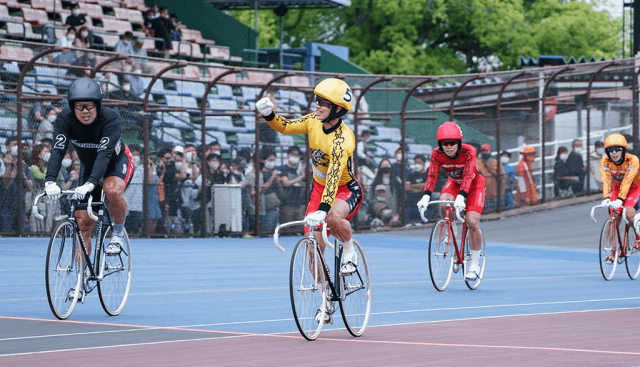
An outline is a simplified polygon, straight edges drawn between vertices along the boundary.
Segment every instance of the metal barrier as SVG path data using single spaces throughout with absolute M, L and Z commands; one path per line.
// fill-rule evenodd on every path
M 220 235 L 219 217 L 235 218 L 224 225 L 231 235 L 260 235 L 271 232 L 277 222 L 300 219 L 307 205 L 306 198 L 312 183 L 308 142 L 305 136 L 285 136 L 273 133 L 255 112 L 255 102 L 264 95 L 273 96 L 280 115 L 296 118 L 314 111 L 313 87 L 321 80 L 328 77 L 344 78 L 354 91 L 353 113 L 343 119 L 358 138 L 365 129 L 373 134 L 365 148 L 370 164 L 354 157 L 354 171 L 364 188 L 364 203 L 353 225 L 360 229 L 404 225 L 413 221 L 416 193 L 403 188 L 416 177 L 409 164 L 418 154 L 429 154 L 439 124 L 453 118 L 462 125 L 466 140 L 490 144 L 493 151 L 506 150 L 517 155 L 525 144 L 536 147 L 539 158 L 531 165 L 542 202 L 552 200 L 552 167 L 557 147 L 578 138 L 588 145 L 582 155 L 585 167 L 589 165 L 593 139 L 602 139 L 610 132 L 631 132 L 637 145 L 638 65 L 631 59 L 549 68 L 451 76 L 398 76 L 359 74 L 336 74 L 251 68 L 146 57 L 133 57 L 95 49 L 59 48 L 49 44 L 0 39 L 0 141 L 4 140 L 3 183 L 0 189 L 0 203 L 5 209 L 0 220 L 0 235 L 44 234 L 52 227 L 61 208 L 47 203 L 48 221 L 40 221 L 30 215 L 29 198 L 42 190 L 45 162 L 32 152 L 41 152 L 53 137 L 53 124 L 48 118 L 66 106 L 67 87 L 78 76 L 94 77 L 101 84 L 105 97 L 103 105 L 117 110 L 123 118 L 122 138 L 140 158 L 135 180 L 125 192 L 131 204 L 127 224 L 132 235 L 149 236 Z M 265 185 L 272 171 L 260 169 L 264 152 L 275 158 L 284 175 L 306 176 L 291 187 Z M 216 199 L 218 183 L 230 169 L 245 171 L 227 180 L 233 193 Z M 60 177 L 60 183 L 72 187 L 77 184 L 78 167 L 72 163 Z M 295 144 L 304 152 L 300 164 L 288 165 L 288 149 Z M 381 164 L 391 164 L 398 172 L 394 185 L 378 170 Z M 186 169 L 172 180 L 163 175 L 179 160 Z M 489 210 L 504 210 L 502 181 L 497 179 L 498 200 Z M 374 193 L 377 185 L 385 185 L 389 200 L 384 207 Z M 589 182 L 593 172 L 586 171 L 583 193 L 593 192 Z M 178 145 L 185 147 L 183 156 L 170 149 Z M 70 63 L 56 63 L 60 55 L 70 59 Z M 219 204 L 233 196 L 235 204 Z M 223 168 L 211 171 L 217 162 Z M 78 159 L 69 154 L 70 162 Z

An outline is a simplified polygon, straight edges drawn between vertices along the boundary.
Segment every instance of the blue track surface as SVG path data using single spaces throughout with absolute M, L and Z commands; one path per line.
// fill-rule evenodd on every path
M 426 239 L 378 234 L 362 234 L 356 236 L 364 247 L 369 264 L 372 284 L 372 312 L 370 326 L 387 325 L 498 316 L 628 308 L 637 308 L 640 304 L 640 281 L 631 281 L 626 274 L 624 264 L 620 265 L 613 280 L 608 282 L 600 275 L 597 251 L 593 250 L 496 243 L 488 243 L 485 279 L 478 290 L 470 291 L 463 283 L 461 273 L 455 274 L 446 292 L 436 292 L 428 276 Z M 132 240 L 133 256 L 133 284 L 128 304 L 120 316 L 108 317 L 102 309 L 95 290 L 75 310 L 70 320 L 151 326 L 199 328 L 211 330 L 263 333 L 297 332 L 289 302 L 288 273 L 291 251 L 298 238 L 289 237 L 281 239 L 288 252 L 282 254 L 276 250 L 271 239 L 172 239 Z M 45 257 L 48 240 L 43 238 L 1 238 L 0 246 L 0 316 L 54 319 L 47 303 L 44 282 Z M 336 324 L 325 329 L 344 327 L 337 316 Z

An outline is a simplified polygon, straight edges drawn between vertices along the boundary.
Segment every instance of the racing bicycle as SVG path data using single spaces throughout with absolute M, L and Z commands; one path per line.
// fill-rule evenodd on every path
M 82 203 L 72 196 L 76 193 L 72 190 L 64 190 L 60 194 L 68 197 L 70 201 L 68 218 L 59 223 L 52 232 L 47 253 L 45 275 L 48 303 L 55 317 L 62 320 L 70 317 L 78 302 L 83 303 L 86 295 L 97 287 L 100 301 L 104 310 L 108 315 L 115 316 L 121 313 L 127 301 L 131 285 L 132 265 L 131 246 L 125 230 L 124 242 L 119 253 L 109 254 L 105 252 L 110 242 L 113 225 L 107 209 L 104 192 L 99 202 L 93 202 L 90 194 L 87 203 Z M 75 210 L 85 210 L 97 224 L 95 231 L 95 247 L 92 261 L 75 216 Z M 38 212 L 38 201 L 47 195 L 43 193 L 34 198 L 33 209 L 34 216 L 39 219 L 45 218 Z M 84 258 L 84 267 L 81 265 Z
M 320 334 L 327 319 L 332 320 L 332 315 L 336 310 L 336 302 L 340 307 L 343 321 L 349 333 L 356 338 L 363 335 L 368 324 L 371 305 L 371 286 L 367 261 L 362 248 L 357 240 L 353 239 L 353 245 L 358 257 L 358 264 L 355 272 L 349 275 L 340 274 L 341 259 L 343 250 L 341 243 L 336 239 L 335 246 L 330 243 L 327 234 L 327 223 L 322 223 L 322 240 L 326 245 L 335 249 L 335 261 L 334 279 L 331 279 L 330 270 L 320 246 L 314 230 L 308 231 L 307 235 L 296 244 L 291 258 L 289 279 L 290 297 L 294 318 L 298 329 L 304 338 L 310 341 L 316 339 Z M 279 244 L 279 232 L 282 228 L 305 225 L 305 221 L 294 221 L 280 225 L 275 229 L 274 236 L 275 245 L 282 253 L 286 250 Z

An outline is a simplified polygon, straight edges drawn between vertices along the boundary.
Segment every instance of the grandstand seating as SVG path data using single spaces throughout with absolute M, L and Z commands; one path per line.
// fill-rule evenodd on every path
M 238 109 L 246 110 L 241 117 L 221 116 L 205 116 L 206 142 L 218 141 L 225 150 L 233 144 L 252 147 L 255 143 L 255 102 L 263 84 L 272 79 L 276 74 L 270 71 L 247 70 L 242 73 L 226 75 L 219 83 L 233 83 L 233 87 L 228 84 L 216 84 L 205 101 L 201 100 L 208 82 L 227 69 L 218 63 L 205 63 L 200 67 L 193 65 L 167 73 L 153 84 L 150 92 L 157 103 L 165 103 L 169 108 L 176 107 L 187 108 L 188 111 L 155 113 L 152 134 L 154 139 L 167 143 L 184 145 L 185 141 L 200 142 L 201 130 L 199 112 L 201 103 L 206 103 L 209 112 L 236 114 Z M 147 8 L 142 0 L 79 0 L 80 12 L 87 16 L 87 26 L 97 35 L 103 38 L 108 50 L 114 46 L 125 31 L 132 31 L 137 36 L 144 36 L 139 27 L 143 22 L 143 13 Z M 70 13 L 68 0 L 0 0 L 0 19 L 9 20 L 0 32 L 15 38 L 24 38 L 40 42 L 46 40 L 38 28 L 53 24 L 53 17 L 59 17 L 56 24 L 63 24 Z M 172 55 L 184 59 L 228 62 L 233 61 L 228 47 L 218 45 L 212 40 L 205 39 L 200 31 L 186 28 L 182 33 L 182 42 L 174 42 Z M 278 80 L 273 86 L 280 111 L 298 117 L 306 110 L 311 94 L 288 88 L 311 87 L 311 80 L 305 75 L 295 75 Z M 68 68 L 38 65 L 25 78 L 25 92 L 30 93 L 47 91 L 52 94 L 65 93 L 64 89 L 74 78 L 66 76 Z M 401 141 L 400 129 L 385 126 L 383 122 L 368 121 L 374 133 L 368 147 L 375 155 L 378 162 L 381 157 L 391 157 Z M 3 45 L 0 50 L 4 73 L 15 74 L 20 72 L 20 64 L 30 60 L 35 53 L 32 48 Z M 410 155 L 431 153 L 431 146 L 407 143 Z M 279 143 L 286 147 L 296 143 L 293 136 L 278 134 Z M 157 72 L 170 64 L 166 61 L 158 59 L 147 62 Z M 108 79 L 113 86 L 119 86 L 118 77 L 100 74 L 101 81 Z M 154 39 L 143 38 L 144 48 L 150 51 L 155 49 Z M 103 67 L 102 72 L 120 71 L 116 64 Z M 15 126 L 15 117 L 0 117 L 8 120 L 1 126 Z M 54 31 L 56 38 L 64 35 L 65 29 L 58 26 Z M 151 76 L 140 77 L 146 90 L 149 86 Z M 5 79 L 6 89 L 11 89 L 10 81 L 15 75 Z M 0 136 L 9 136 L 15 132 L 9 130 L 0 132 Z M 103 61 L 107 56 L 96 56 L 96 62 Z M 250 85 L 235 85 L 240 80 Z M 345 119 L 349 126 L 353 128 L 351 121 Z

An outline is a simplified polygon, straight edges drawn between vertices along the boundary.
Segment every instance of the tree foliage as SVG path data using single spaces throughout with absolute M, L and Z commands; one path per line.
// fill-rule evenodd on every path
M 383 74 L 439 75 L 477 71 L 483 59 L 492 56 L 499 58 L 502 70 L 517 68 L 519 56 L 558 55 L 569 56 L 604 57 L 621 56 L 621 20 L 613 19 L 608 12 L 594 10 L 599 1 L 537 0 L 351 0 L 352 6 L 342 9 L 324 9 L 290 10 L 284 18 L 284 43 L 291 47 L 302 47 L 307 42 L 327 43 L 349 47 L 351 61 L 371 72 Z M 259 15 L 259 47 L 277 47 L 279 43 L 279 19 L 271 10 L 260 10 Z M 251 28 L 254 24 L 253 11 L 234 11 L 230 14 Z

